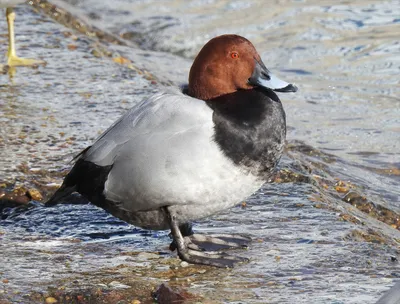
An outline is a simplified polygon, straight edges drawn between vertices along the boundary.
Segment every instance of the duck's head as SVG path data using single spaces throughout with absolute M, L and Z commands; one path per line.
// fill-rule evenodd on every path
M 188 93 L 192 96 L 204 100 L 209 100 L 222 95 L 232 93 L 239 90 L 251 89 L 257 87 L 261 87 L 280 92 L 296 92 L 298 87 L 281 80 L 275 76 L 266 68 L 253 44 L 245 38 L 237 35 L 223 35 L 211 39 L 201 50 L 194 61 L 190 71 Z

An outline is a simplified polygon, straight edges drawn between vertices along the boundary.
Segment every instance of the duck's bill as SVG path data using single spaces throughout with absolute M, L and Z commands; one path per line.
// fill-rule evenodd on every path
M 249 83 L 253 85 L 258 86 L 264 87 L 278 92 L 295 92 L 299 89 L 294 85 L 286 82 L 280 79 L 274 75 L 267 69 L 262 61 L 256 60 L 256 63 L 254 71 L 252 75 L 249 79 Z

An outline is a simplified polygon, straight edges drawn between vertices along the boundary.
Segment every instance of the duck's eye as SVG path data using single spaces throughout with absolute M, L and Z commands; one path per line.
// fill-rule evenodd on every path
M 239 58 L 239 56 L 238 52 L 231 52 L 231 58 L 235 59 Z

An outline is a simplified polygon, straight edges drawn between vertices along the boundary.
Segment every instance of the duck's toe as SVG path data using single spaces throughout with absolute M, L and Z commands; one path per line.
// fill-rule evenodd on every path
M 236 249 L 240 248 L 243 249 L 247 249 L 250 242 L 251 242 L 251 238 L 242 235 L 224 234 L 202 235 L 204 234 L 191 234 L 183 237 L 185 246 L 190 249 L 199 251 L 212 252 L 217 252 L 230 249 Z M 172 241 L 169 248 L 172 252 L 177 249 L 176 242 Z
M 241 263 L 247 262 L 250 260 L 247 258 L 235 256 L 232 256 L 225 253 L 212 253 L 185 248 L 184 250 L 178 250 L 178 254 L 181 259 L 189 263 L 196 264 L 206 265 L 223 268 L 233 268 L 236 264 Z
M 192 249 L 204 251 L 213 251 L 213 252 L 222 250 L 242 248 L 244 249 L 248 248 L 248 244 L 251 242 L 251 238 L 244 236 L 240 235 L 220 234 L 211 235 L 193 234 L 185 237 L 185 241 L 188 243 L 188 247 Z

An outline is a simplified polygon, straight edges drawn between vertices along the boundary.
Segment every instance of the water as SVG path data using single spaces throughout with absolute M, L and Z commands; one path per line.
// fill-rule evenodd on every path
M 253 41 L 267 66 L 284 80 L 296 83 L 300 90 L 294 94 L 279 94 L 287 114 L 289 143 L 294 146 L 283 159 L 279 168 L 294 170 L 311 178 L 312 182 L 268 184 L 250 199 L 245 210 L 239 207 L 198 223 L 195 228 L 201 232 L 247 233 L 256 240 L 248 251 L 234 253 L 250 257 L 251 262 L 231 270 L 209 270 L 199 275 L 197 267 L 189 268 L 188 274 L 179 268 L 170 273 L 168 263 L 178 263 L 168 251 L 169 233 L 143 231 L 113 218 L 104 212 L 90 205 L 66 205 L 49 209 L 36 205 L 28 210 L 6 209 L 0 222 L 0 254 L 5 262 L 0 266 L 0 277 L 9 281 L 0 283 L 0 296 L 16 303 L 33 302 L 26 293 L 50 294 L 49 287 L 67 286 L 67 290 L 74 290 L 74 281 L 97 288 L 116 279 L 134 287 L 134 281 L 170 282 L 222 303 L 374 303 L 400 274 L 398 264 L 390 260 L 398 255 L 400 233 L 353 208 L 341 200 L 343 195 L 334 191 L 335 178 L 350 181 L 360 193 L 375 203 L 400 212 L 400 153 L 400 101 L 399 97 L 400 37 L 400 3 L 396 1 L 267 1 L 175 1 L 56 1 L 76 16 L 86 18 L 90 24 L 128 40 L 128 46 L 99 42 L 74 32 L 25 6 L 17 7 L 16 31 L 18 52 L 22 56 L 46 59 L 48 66 L 35 69 L 19 68 L 12 79 L 7 75 L 0 75 L 0 181 L 11 181 L 18 185 L 35 185 L 50 192 L 53 184 L 61 181 L 58 172 L 70 167 L 70 159 L 95 138 L 128 108 L 157 90 L 159 81 L 186 82 L 191 62 L 201 46 L 213 36 L 226 33 L 237 33 Z M 111 58 L 93 55 L 105 48 L 114 56 L 127 57 L 137 66 L 157 76 L 157 81 L 147 79 L 133 70 L 115 63 Z M 136 252 L 162 252 L 159 257 L 137 259 Z M 304 151 L 299 141 L 330 155 Z M 366 241 L 373 233 L 381 234 L 386 241 Z M 0 35 L 0 51 L 6 53 L 7 37 Z M 364 224 L 340 220 L 348 213 Z M 0 25 L 0 33 L 7 32 L 4 20 Z

